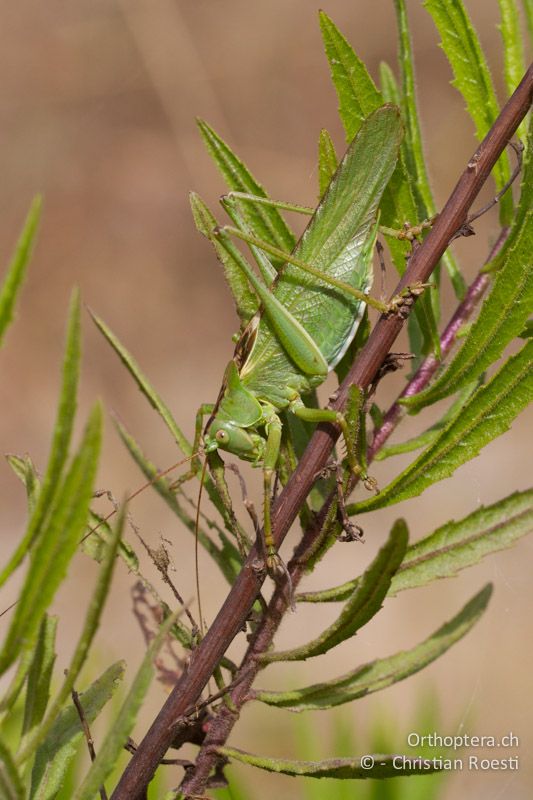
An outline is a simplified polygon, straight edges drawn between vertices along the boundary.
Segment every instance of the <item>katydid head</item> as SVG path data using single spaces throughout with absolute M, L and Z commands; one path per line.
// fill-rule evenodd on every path
M 263 458 L 265 441 L 256 431 L 262 420 L 262 410 L 260 402 L 242 385 L 235 362 L 231 361 L 225 371 L 223 387 L 213 417 L 209 422 L 204 437 L 204 452 L 209 453 L 220 449 L 232 453 L 242 459 L 255 462 Z
M 209 453 L 219 449 L 229 452 L 245 460 L 254 461 L 260 460 L 263 456 L 265 441 L 260 435 L 225 419 L 215 416 L 204 436 L 204 451 Z

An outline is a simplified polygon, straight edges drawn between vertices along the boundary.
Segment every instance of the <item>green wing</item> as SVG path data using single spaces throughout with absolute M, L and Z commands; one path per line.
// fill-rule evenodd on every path
M 375 236 L 375 221 L 382 194 L 395 167 L 402 135 L 402 126 L 396 106 L 384 105 L 365 120 L 342 160 L 323 199 L 317 208 L 293 253 L 297 258 L 362 291 L 368 291 L 372 283 L 372 247 Z M 353 338 L 363 312 L 363 303 L 287 263 L 282 270 L 273 292 L 280 303 L 305 329 L 315 341 L 330 369 L 338 362 Z M 302 375 L 281 343 L 266 315 L 261 315 L 253 344 L 240 372 L 243 383 L 258 396 L 282 405 L 280 393 L 288 386 L 303 394 L 324 378 L 310 379 Z

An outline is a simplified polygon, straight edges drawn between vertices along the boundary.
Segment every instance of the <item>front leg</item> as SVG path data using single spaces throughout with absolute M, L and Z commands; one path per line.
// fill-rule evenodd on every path
M 203 421 L 204 417 L 213 413 L 214 408 L 214 404 L 202 404 L 197 411 L 195 421 L 195 433 L 192 448 L 193 457 L 191 461 L 189 470 L 178 478 L 171 484 L 170 489 L 176 491 L 181 485 L 197 475 L 201 474 L 202 464 L 198 455 L 200 449 Z

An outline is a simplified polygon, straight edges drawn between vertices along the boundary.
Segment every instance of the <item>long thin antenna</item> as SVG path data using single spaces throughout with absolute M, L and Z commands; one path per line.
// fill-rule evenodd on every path
M 127 497 L 125 502 L 128 503 L 146 489 L 153 485 L 161 478 L 180 466 L 190 461 L 199 455 L 199 451 L 190 456 L 175 463 L 169 467 L 156 473 L 156 474 L 153 478 L 142 485 Z M 80 545 L 102 525 L 107 522 L 117 512 L 118 508 L 115 508 L 106 516 L 100 520 L 98 524 L 91 528 L 89 530 L 81 540 Z

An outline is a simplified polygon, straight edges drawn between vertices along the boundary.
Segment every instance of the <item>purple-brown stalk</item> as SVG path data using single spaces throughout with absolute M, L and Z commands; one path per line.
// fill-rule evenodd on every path
M 141 800 L 156 769 L 172 742 L 181 722 L 194 708 L 204 688 L 233 639 L 244 626 L 263 582 L 254 566 L 259 555 L 255 546 L 250 552 L 237 579 L 205 637 L 193 652 L 188 669 L 182 674 L 124 772 L 112 796 L 112 800 Z M 516 90 L 470 161 L 423 244 L 415 251 L 397 288 L 395 294 L 418 282 L 426 283 L 455 233 L 465 224 L 469 209 L 506 145 L 530 107 L 533 93 L 533 64 Z M 287 608 L 287 588 L 280 582 L 256 631 L 239 672 L 242 679 L 230 693 L 233 709 L 225 705 L 212 723 L 197 760 L 194 772 L 186 777 L 181 790 L 188 797 L 203 794 L 209 776 L 218 759 L 216 748 L 225 742 L 250 691 L 259 668 L 259 657 L 269 646 Z M 339 433 L 334 425 L 321 425 L 317 429 L 295 471 L 274 505 L 272 517 L 274 538 L 279 547 L 312 487 L 316 475 L 325 467 Z M 364 390 L 371 384 L 388 354 L 403 325 L 403 320 L 395 315 L 379 319 L 341 387 L 332 408 L 343 410 L 350 385 L 356 384 Z M 288 566 L 293 585 L 297 585 L 302 575 L 306 557 L 320 533 L 319 527 L 306 531 Z M 486 287 L 479 278 L 472 286 L 462 305 L 470 301 L 473 306 Z M 384 421 L 389 435 L 402 412 L 393 406 Z M 450 349 L 458 327 L 466 318 L 466 307 L 454 331 L 447 329 Z M 423 386 L 419 377 L 417 392 Z

